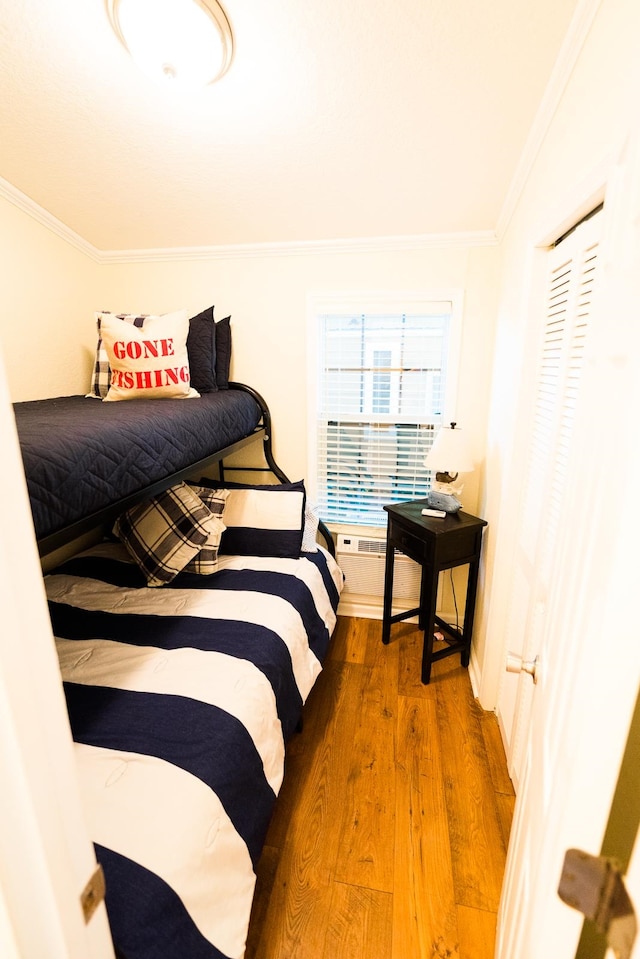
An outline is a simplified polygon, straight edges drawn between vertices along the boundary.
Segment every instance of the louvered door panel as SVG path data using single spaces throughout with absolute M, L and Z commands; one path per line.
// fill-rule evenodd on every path
M 566 361 L 563 373 L 563 387 L 558 398 L 557 431 L 549 468 L 550 493 L 548 514 L 541 530 L 537 595 L 543 600 L 545 609 L 552 582 L 561 580 L 566 571 L 560 568 L 556 555 L 558 544 L 567 532 L 563 525 L 571 497 L 579 495 L 579 491 L 568 487 L 567 478 L 570 468 L 573 476 L 576 472 L 570 465 L 574 427 L 581 398 L 581 384 L 593 313 L 598 271 L 599 240 L 601 229 L 602 213 L 583 223 L 576 233 L 574 243 L 574 279 L 570 323 L 567 333 Z M 553 731 L 566 725 L 571 706 L 564 697 L 554 694 L 554 688 L 564 680 L 560 672 L 552 672 L 546 676 L 546 735 L 538 746 L 541 751 L 540 769 L 543 775 L 543 796 L 547 804 L 550 785 L 548 780 L 556 766 L 555 756 L 558 740 Z M 543 648 L 536 639 L 534 644 L 537 654 Z
M 521 484 L 522 494 L 516 532 L 513 583 L 507 626 L 511 649 L 520 649 L 525 659 L 533 659 L 537 653 L 537 637 L 544 626 L 548 593 L 554 574 L 555 551 L 567 496 L 573 495 L 567 483 L 573 429 L 577 407 L 597 268 L 598 243 L 601 215 L 597 214 L 579 227 L 548 254 L 545 311 L 542 317 L 537 360 L 537 375 L 531 399 L 531 424 L 526 462 Z M 512 742 L 511 766 L 517 780 L 524 767 L 524 749 L 531 705 L 531 683 L 528 676 L 520 676 L 517 696 Z
M 548 582 L 562 514 L 567 495 L 573 495 L 567 488 L 567 476 L 575 418 L 592 305 L 598 253 L 598 237 L 600 229 L 600 215 L 584 223 L 564 243 L 568 245 L 572 256 L 571 280 L 567 291 L 563 346 L 558 374 L 558 388 L 550 426 L 549 459 L 547 465 L 548 496 L 545 503 L 545 517 L 540 529 L 539 574 L 545 593 Z M 552 261 L 555 255 L 564 256 L 560 246 L 550 254 Z
M 522 512 L 521 544 L 529 560 L 533 563 L 541 518 L 545 504 L 541 494 L 546 478 L 555 416 L 560 388 L 573 274 L 573 264 L 571 256 L 557 257 L 550 271 L 548 287 L 547 307 L 543 331 L 535 398 L 533 418 L 525 479 Z

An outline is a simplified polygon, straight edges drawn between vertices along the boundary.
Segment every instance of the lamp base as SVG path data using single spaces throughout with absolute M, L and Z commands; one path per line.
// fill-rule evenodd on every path
M 456 513 L 461 509 L 462 504 L 458 498 L 452 493 L 446 493 L 433 490 L 430 490 L 427 496 L 428 507 L 443 510 L 448 513 Z

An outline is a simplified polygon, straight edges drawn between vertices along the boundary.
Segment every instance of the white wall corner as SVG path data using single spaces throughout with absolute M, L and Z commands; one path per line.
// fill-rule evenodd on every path
M 19 190 L 6 180 L 0 177 L 0 196 L 8 201 L 45 227 L 50 231 L 87 256 L 95 262 L 101 262 L 101 255 L 100 251 L 61 221 Z
M 508 188 L 496 226 L 496 235 L 499 243 L 504 236 L 523 192 L 539 151 L 546 136 L 560 101 L 564 93 L 602 0 L 579 0 L 567 32 L 527 138 L 517 166 Z

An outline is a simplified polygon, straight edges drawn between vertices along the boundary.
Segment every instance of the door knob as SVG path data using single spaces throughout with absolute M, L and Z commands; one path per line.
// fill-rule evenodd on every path
M 534 684 L 537 683 L 538 676 L 539 656 L 536 656 L 533 661 L 525 661 L 521 656 L 512 653 L 508 653 L 506 659 L 506 671 L 516 673 L 524 672 L 532 676 Z

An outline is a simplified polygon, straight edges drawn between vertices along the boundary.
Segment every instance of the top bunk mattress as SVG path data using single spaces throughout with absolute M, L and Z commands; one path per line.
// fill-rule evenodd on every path
M 17 403 L 14 408 L 36 535 L 38 539 L 54 534 L 65 527 L 149 486 L 251 435 L 261 420 L 261 410 L 252 395 L 231 389 L 205 394 L 196 399 L 142 399 L 128 402 L 104 403 L 78 395 Z

